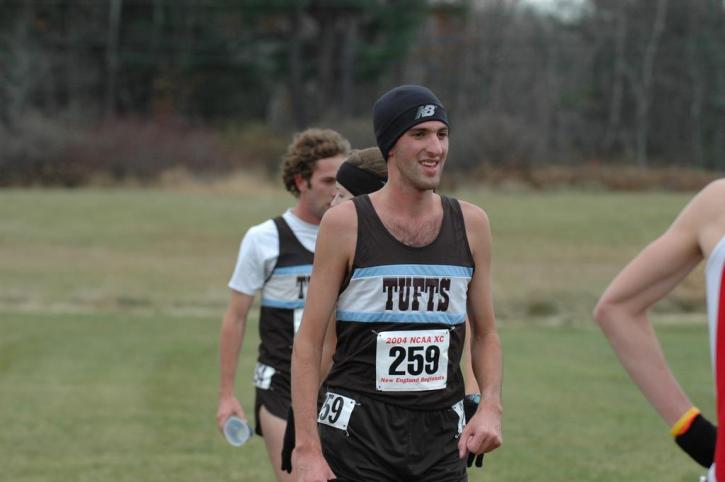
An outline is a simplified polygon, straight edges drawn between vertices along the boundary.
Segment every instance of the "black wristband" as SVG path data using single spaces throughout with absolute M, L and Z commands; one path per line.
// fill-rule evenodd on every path
M 717 428 L 700 414 L 694 418 L 690 427 L 686 432 L 675 437 L 676 444 L 694 460 L 703 467 L 708 468 L 714 463 L 715 448 L 717 437 Z

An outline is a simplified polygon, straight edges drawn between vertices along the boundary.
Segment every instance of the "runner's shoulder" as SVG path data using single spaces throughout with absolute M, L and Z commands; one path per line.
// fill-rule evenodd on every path
M 349 232 L 347 231 L 354 232 L 357 227 L 357 216 L 354 204 L 350 201 L 345 201 L 338 205 L 330 208 L 325 213 L 320 224 L 320 230 L 333 230 L 342 233 Z
M 721 203 L 725 198 L 725 178 L 721 178 L 711 182 L 701 190 L 701 196 L 707 200 L 707 201 L 716 202 L 720 201 Z M 723 204 L 717 203 L 722 206 Z
M 270 242 L 275 241 L 278 235 L 276 226 L 273 219 L 269 219 L 261 223 L 249 227 L 245 233 L 244 237 L 253 242 Z
M 353 256 L 357 239 L 357 217 L 355 212 L 355 208 L 352 202 L 345 201 L 339 205 L 328 209 L 321 220 L 319 233 L 317 238 L 316 253 L 325 253 L 329 256 L 334 253 L 347 257 Z
M 458 200 L 466 224 L 472 227 L 489 229 L 489 224 L 490 224 L 488 216 L 485 210 L 478 206 L 469 202 L 461 200 Z
M 719 218 L 723 213 L 723 209 L 725 206 L 725 178 L 721 178 L 710 183 L 701 190 L 694 198 L 692 202 L 692 206 L 693 216 L 703 222 L 707 222 L 715 218 Z

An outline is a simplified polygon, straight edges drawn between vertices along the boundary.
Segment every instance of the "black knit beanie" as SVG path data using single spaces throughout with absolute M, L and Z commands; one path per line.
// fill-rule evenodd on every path
M 374 127 L 377 144 L 387 161 L 390 150 L 399 138 L 408 130 L 417 124 L 433 120 L 438 120 L 448 125 L 447 115 L 444 107 L 434 93 L 425 87 L 414 85 L 402 85 L 392 89 L 383 95 L 375 102 L 373 111 Z

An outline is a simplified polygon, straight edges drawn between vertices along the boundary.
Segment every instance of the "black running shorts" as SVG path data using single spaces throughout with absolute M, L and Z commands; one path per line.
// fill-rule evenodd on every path
M 318 415 L 318 424 L 324 457 L 340 482 L 364 481 L 389 482 L 409 481 L 452 482 L 467 482 L 466 461 L 458 458 L 458 438 L 463 425 L 460 415 L 452 408 L 429 411 L 412 410 L 370 399 L 361 395 L 335 389 L 323 394 L 323 402 Z
M 269 389 L 264 389 L 256 388 L 255 399 L 255 434 L 263 436 L 259 415 L 261 406 L 264 406 L 268 412 L 277 417 L 286 420 L 289 407 L 291 403 L 290 385 L 288 377 L 275 374 L 272 378 Z

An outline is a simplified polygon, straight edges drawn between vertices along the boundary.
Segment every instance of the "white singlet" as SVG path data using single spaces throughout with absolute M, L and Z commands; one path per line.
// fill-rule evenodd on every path
M 718 340 L 718 332 L 721 328 L 720 323 L 725 324 L 725 290 L 723 285 L 725 281 L 725 236 L 723 236 L 708 258 L 705 269 L 706 285 L 707 292 L 706 294 L 710 339 L 711 359 L 715 381 L 718 419 L 722 421 L 725 408 L 725 360 L 725 332 L 721 334 L 722 339 Z M 719 436 L 715 458 L 715 462 L 708 472 L 707 482 L 717 482 L 715 466 L 722 467 L 722 463 L 725 456 L 725 451 Z

